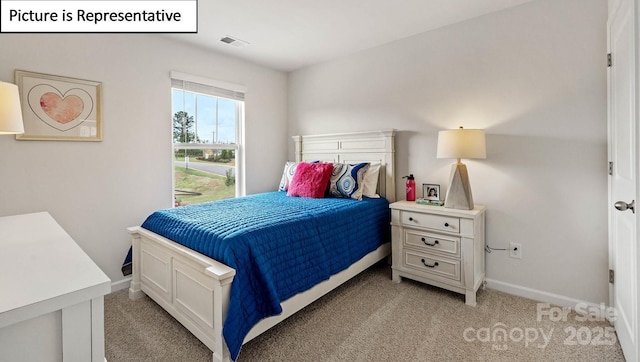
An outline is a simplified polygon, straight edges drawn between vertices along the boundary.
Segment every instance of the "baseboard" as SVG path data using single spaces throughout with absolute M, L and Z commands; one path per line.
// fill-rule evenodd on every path
M 598 308 L 602 307 L 598 304 L 588 302 L 565 296 L 516 285 L 491 279 L 486 279 L 486 287 L 491 289 L 510 294 L 526 298 L 545 303 L 547 303 L 563 307 L 569 307 L 574 308 L 578 305 Z
M 132 278 L 133 277 L 129 276 L 122 280 L 111 283 L 111 291 L 112 293 L 120 290 L 129 288 Z

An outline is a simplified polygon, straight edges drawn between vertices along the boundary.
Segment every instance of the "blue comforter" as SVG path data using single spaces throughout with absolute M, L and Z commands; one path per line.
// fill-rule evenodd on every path
M 290 197 L 284 192 L 272 192 L 244 197 L 157 211 L 147 218 L 142 227 L 220 261 L 236 270 L 236 275 L 232 284 L 229 308 L 223 328 L 223 334 L 233 360 L 237 358 L 244 339 L 251 328 L 262 319 L 283 312 L 280 303 L 290 297 L 307 289 L 341 271 L 388 240 L 390 216 L 387 199 L 364 199 L 360 201 L 336 198 L 316 199 Z

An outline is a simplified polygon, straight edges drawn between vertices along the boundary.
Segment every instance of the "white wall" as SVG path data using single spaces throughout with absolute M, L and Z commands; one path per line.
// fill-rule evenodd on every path
M 13 83 L 15 69 L 100 81 L 103 86 L 103 142 L 18 141 L 12 136 L 0 136 L 0 216 L 48 210 L 52 215 L 114 282 L 124 279 L 119 269 L 131 243 L 125 228 L 139 224 L 155 209 L 172 206 L 170 71 L 174 70 L 246 86 L 246 158 L 247 194 L 276 189 L 287 153 L 286 122 L 286 74 L 228 57 L 187 46 L 157 35 L 4 35 L 0 36 L 0 80 Z
M 394 128 L 398 130 L 396 157 L 398 176 L 414 173 L 417 183 L 438 183 L 446 190 L 451 160 L 436 160 L 437 131 L 460 127 L 485 129 L 487 134 L 487 160 L 467 160 L 475 202 L 488 206 L 486 243 L 495 248 L 506 247 L 510 241 L 522 244 L 522 260 L 510 259 L 505 252 L 496 251 L 487 255 L 487 275 L 496 287 L 512 284 L 524 295 L 527 289 L 595 303 L 608 301 L 606 130 L 606 0 L 539 0 L 521 6 L 436 30 L 291 73 L 289 77 L 289 135 Z M 398 178 L 398 196 L 403 199 L 404 183 Z

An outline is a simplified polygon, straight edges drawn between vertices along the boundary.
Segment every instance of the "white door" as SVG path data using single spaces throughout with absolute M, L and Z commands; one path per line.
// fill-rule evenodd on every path
M 638 266 L 639 254 L 637 228 L 637 215 L 634 209 L 638 187 L 637 146 L 637 77 L 635 19 L 637 0 L 609 0 L 608 43 L 612 61 L 609 70 L 609 158 L 612 163 L 610 181 L 610 209 L 609 213 L 610 227 L 610 267 L 614 272 L 614 283 L 610 284 L 610 302 L 616 311 L 614 326 L 627 361 L 637 361 L 640 356 L 638 338 L 639 319 L 638 300 L 640 286 L 638 282 Z

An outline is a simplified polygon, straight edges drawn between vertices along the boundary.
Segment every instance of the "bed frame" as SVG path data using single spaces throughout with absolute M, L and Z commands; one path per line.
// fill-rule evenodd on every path
M 229 302 L 230 288 L 236 271 L 224 264 L 140 227 L 127 228 L 132 237 L 133 253 L 133 272 L 129 295 L 132 300 L 140 299 L 146 294 L 169 313 L 209 348 L 213 351 L 213 362 L 230 361 L 230 356 L 222 335 L 222 328 Z M 294 136 L 296 161 L 319 161 L 352 163 L 361 162 L 381 162 L 378 192 L 391 202 L 395 201 L 394 129 L 381 131 L 301 136 Z M 279 315 L 263 319 L 249 333 L 243 342 L 244 344 L 324 295 L 390 254 L 390 243 L 386 243 L 343 271 L 309 289 L 290 298 L 282 303 L 283 312 Z

